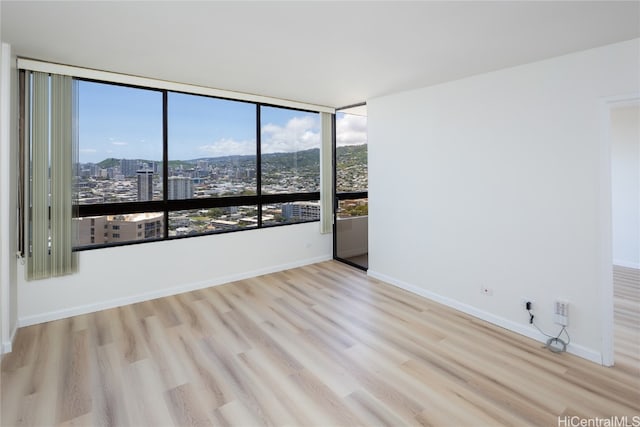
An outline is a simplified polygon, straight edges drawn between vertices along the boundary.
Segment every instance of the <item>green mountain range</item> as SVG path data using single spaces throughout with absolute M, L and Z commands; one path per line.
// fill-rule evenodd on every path
M 295 167 L 301 168 L 312 167 L 317 167 L 319 164 L 319 149 L 311 149 L 302 151 L 287 153 L 271 153 L 262 155 L 262 163 L 276 169 Z M 200 161 L 205 161 L 211 165 L 215 166 L 217 164 L 223 165 L 232 162 L 237 165 L 241 165 L 245 163 L 249 165 L 255 163 L 255 156 L 251 155 L 243 155 L 239 156 L 205 157 L 188 160 L 169 160 L 169 166 L 175 168 L 181 166 L 184 168 L 189 168 L 193 167 Z M 367 164 L 367 145 L 337 147 L 336 153 L 338 158 L 339 163 L 345 163 L 349 165 L 362 164 Z M 98 163 L 99 167 L 105 169 L 119 166 L 121 159 L 111 158 L 107 158 Z M 142 159 L 134 159 L 144 163 L 162 163 L 161 161 Z

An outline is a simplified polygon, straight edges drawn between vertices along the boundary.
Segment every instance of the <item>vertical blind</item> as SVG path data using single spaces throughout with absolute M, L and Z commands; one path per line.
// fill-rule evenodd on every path
M 320 196 L 321 206 L 320 231 L 324 234 L 331 233 L 333 226 L 333 185 L 333 152 L 332 148 L 333 144 L 333 128 L 332 124 L 333 114 L 322 112 L 320 113 L 321 123 L 321 138 L 320 161 L 321 172 L 320 173 L 321 181 L 320 185 L 321 197 Z
M 73 221 L 73 186 L 74 144 L 77 134 L 74 130 L 75 85 L 72 77 L 38 72 L 27 72 L 25 87 L 25 115 L 28 119 L 25 128 L 25 196 L 27 200 L 25 214 L 26 235 L 28 239 L 26 255 L 27 263 L 27 278 L 30 280 L 70 274 L 77 270 L 77 255 L 73 253 L 74 232 Z

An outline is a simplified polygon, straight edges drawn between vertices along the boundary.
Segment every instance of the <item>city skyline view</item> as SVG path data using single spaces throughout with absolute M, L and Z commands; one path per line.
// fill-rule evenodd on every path
M 76 168 L 76 188 L 80 204 L 120 202 L 162 199 L 162 162 L 155 162 L 144 159 L 120 159 L 110 158 L 96 164 L 90 163 L 79 163 Z M 257 189 L 255 156 L 233 156 L 176 161 L 169 164 L 168 170 L 169 188 L 169 199 L 177 199 L 256 194 Z M 262 192 L 266 194 L 319 191 L 319 148 L 299 152 L 266 154 L 262 160 Z M 367 171 L 367 144 L 338 147 L 336 152 L 337 168 L 337 191 L 366 191 L 368 186 Z M 149 195 L 142 198 L 140 194 L 140 178 L 143 174 L 149 181 L 146 192 L 153 188 Z M 178 192 L 172 188 L 177 178 L 184 178 L 183 185 L 190 189 Z M 179 197 L 171 194 L 182 194 Z

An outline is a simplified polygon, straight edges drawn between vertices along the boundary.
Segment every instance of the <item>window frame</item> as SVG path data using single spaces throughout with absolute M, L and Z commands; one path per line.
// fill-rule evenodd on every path
M 320 221 L 320 219 L 300 220 L 295 222 L 263 224 L 263 205 L 280 203 L 320 201 L 320 191 L 299 193 L 262 194 L 262 158 L 261 111 L 263 107 L 274 107 L 299 112 L 319 114 L 319 111 L 272 103 L 235 98 L 167 88 L 152 87 L 135 84 L 110 81 L 84 77 L 72 77 L 76 80 L 146 90 L 159 91 L 162 95 L 162 200 L 100 203 L 92 204 L 75 204 L 76 214 L 75 218 L 79 218 L 112 215 L 122 215 L 149 212 L 163 212 L 163 237 L 158 238 L 73 246 L 73 251 L 77 252 L 108 247 L 123 246 L 169 240 L 206 236 L 213 234 L 222 234 Z M 168 199 L 168 192 L 169 118 L 168 103 L 169 93 L 180 93 L 236 102 L 248 103 L 254 105 L 256 110 L 255 120 L 256 144 L 256 195 L 215 197 L 182 199 Z M 257 208 L 257 226 L 244 228 L 197 233 L 177 236 L 169 236 L 169 212 L 230 207 L 254 204 Z M 320 156 L 320 148 L 317 155 Z
M 341 107 L 336 109 L 332 115 L 332 172 L 333 216 L 333 231 L 332 235 L 333 241 L 333 259 L 338 260 L 366 272 L 369 268 L 340 257 L 338 253 L 338 236 L 337 229 L 338 213 L 340 202 L 346 200 L 369 199 L 367 183 L 367 190 L 361 191 L 344 191 L 338 192 L 338 175 L 337 148 L 337 128 L 336 123 L 338 113 L 343 110 L 355 107 L 366 106 L 366 102 L 364 102 Z M 367 176 L 368 174 L 368 161 L 367 163 Z

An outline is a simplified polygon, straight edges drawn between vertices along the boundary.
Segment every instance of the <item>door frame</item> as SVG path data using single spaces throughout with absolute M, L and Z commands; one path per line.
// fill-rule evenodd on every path
M 600 189 L 599 193 L 600 219 L 600 260 L 598 281 L 600 284 L 599 289 L 601 317 L 601 347 L 602 366 L 614 366 L 614 315 L 613 284 L 613 250 L 612 195 L 612 152 L 611 129 L 611 110 L 627 105 L 637 105 L 640 101 L 640 92 L 633 93 L 603 98 L 600 103 L 601 128 L 600 161 Z

